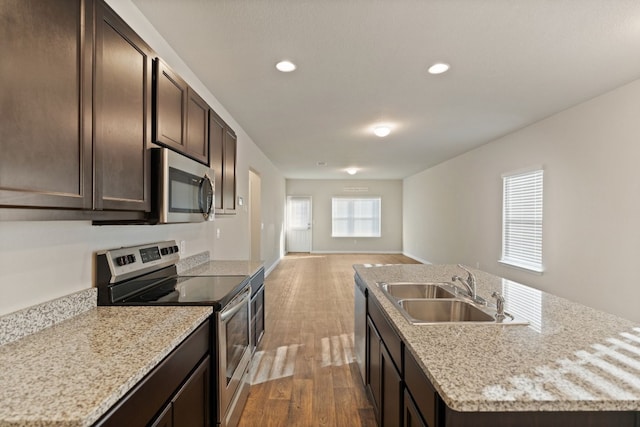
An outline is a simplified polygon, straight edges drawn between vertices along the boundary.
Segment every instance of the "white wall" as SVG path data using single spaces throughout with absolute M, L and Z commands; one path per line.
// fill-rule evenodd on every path
M 484 270 L 639 322 L 640 281 L 638 274 L 640 255 L 640 177 L 638 165 L 640 158 L 640 80 L 569 109 L 404 180 L 404 252 L 409 256 L 433 263 L 464 263 Z M 501 173 L 540 164 L 545 168 L 544 185 L 543 259 L 545 273 L 538 275 L 497 264 L 501 251 L 502 191 Z
M 312 217 L 313 221 L 312 236 L 312 252 L 329 252 L 398 253 L 402 251 L 402 180 L 305 180 L 287 179 L 286 184 L 286 196 L 312 196 Z M 360 196 L 381 197 L 382 201 L 381 212 L 381 238 L 331 238 L 332 223 L 331 218 L 331 198 L 335 196 Z M 369 191 L 361 193 L 344 192 L 344 187 L 367 187 Z
M 226 218 L 219 217 L 212 223 L 147 226 L 93 226 L 87 221 L 64 221 L 36 222 L 0 221 L 0 315 L 4 314 L 90 287 L 94 285 L 94 253 L 99 250 L 169 239 L 186 242 L 186 256 L 209 250 L 214 259 L 249 259 L 248 211 L 240 209 L 237 215 Z M 262 254 L 267 269 L 278 262 L 284 251 L 283 233 L 284 215 L 285 181 L 282 175 L 211 93 L 205 87 L 133 4 L 128 0 L 107 0 L 114 10 L 175 70 L 207 101 L 238 134 L 237 193 L 248 203 L 248 172 L 250 167 L 260 174 L 262 181 L 262 220 L 264 224 Z M 216 228 L 220 228 L 220 239 L 215 238 Z

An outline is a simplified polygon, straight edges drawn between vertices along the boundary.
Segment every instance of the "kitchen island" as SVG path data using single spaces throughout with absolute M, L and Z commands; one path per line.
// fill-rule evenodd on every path
M 208 323 L 204 323 L 212 313 L 212 307 L 94 307 L 44 329 L 0 346 L 0 426 L 92 426 L 151 372 L 197 331 L 204 329 L 200 335 L 208 340 Z M 90 290 L 93 297 L 95 302 L 95 290 Z M 42 309 L 43 316 L 49 308 Z
M 505 297 L 506 311 L 529 321 L 529 325 L 511 325 L 468 323 L 464 322 L 420 325 L 410 324 L 396 306 L 380 289 L 376 282 L 451 282 L 452 276 L 467 274 L 456 265 L 393 265 L 385 266 L 355 265 L 356 280 L 365 285 L 368 293 L 367 317 L 373 326 L 373 334 L 380 332 L 381 360 L 390 359 L 397 375 L 400 394 L 404 385 L 409 385 L 405 391 L 413 400 L 401 414 L 415 414 L 410 405 L 426 407 L 430 414 L 421 413 L 422 421 L 405 425 L 451 426 L 460 425 L 478 426 L 517 425 L 620 425 L 638 426 L 640 405 L 640 325 L 635 323 L 474 269 L 478 294 L 488 300 L 495 290 Z M 410 390 L 417 373 L 409 369 L 414 365 L 434 392 L 434 401 L 422 404 L 431 397 Z M 386 327 L 392 332 L 390 342 L 384 341 Z M 379 345 L 368 336 L 369 347 Z M 377 402 L 380 408 L 388 407 L 388 402 Z M 373 356 L 375 366 L 379 356 Z

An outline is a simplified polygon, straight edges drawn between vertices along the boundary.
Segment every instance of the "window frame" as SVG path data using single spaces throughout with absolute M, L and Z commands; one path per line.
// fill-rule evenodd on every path
M 382 197 L 378 196 L 365 196 L 361 197 L 343 196 L 332 196 L 331 201 L 331 238 L 378 238 L 382 237 Z M 366 217 L 357 218 L 354 216 L 353 207 L 353 202 L 362 200 L 377 201 L 377 219 L 375 216 L 364 218 Z M 377 233 L 367 235 L 355 234 L 356 226 L 355 226 L 358 219 L 363 220 L 370 220 L 377 221 Z M 337 218 L 334 216 L 335 208 L 335 204 L 337 200 L 344 201 L 348 201 L 352 202 L 349 207 L 349 216 Z M 341 220 L 347 219 L 348 223 L 348 230 L 350 230 L 350 234 L 336 234 L 336 229 L 335 225 L 336 219 Z
M 544 200 L 544 168 L 539 166 L 503 174 L 502 241 L 501 257 L 498 262 L 508 266 L 540 274 L 544 273 L 543 256 L 543 234 L 544 218 L 543 214 Z

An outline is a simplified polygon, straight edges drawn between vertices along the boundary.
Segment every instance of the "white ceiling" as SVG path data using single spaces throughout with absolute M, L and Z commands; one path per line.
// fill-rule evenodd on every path
M 399 179 L 425 169 L 559 111 L 640 77 L 640 0 L 132 0 L 140 10 L 287 178 L 331 179 L 348 177 L 343 169 L 352 166 L 362 169 L 355 179 Z M 378 139 L 370 130 L 375 122 L 388 122 L 395 128 L 390 136 Z M 275 62 L 287 57 L 299 66 L 294 73 L 283 74 L 274 69 Z M 438 60 L 452 64 L 450 72 L 437 76 L 428 75 L 426 69 Z

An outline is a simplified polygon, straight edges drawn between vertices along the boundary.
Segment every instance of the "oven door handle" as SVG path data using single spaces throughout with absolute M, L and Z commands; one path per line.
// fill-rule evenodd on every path
M 234 298 L 234 300 L 226 306 L 220 314 L 220 321 L 225 322 L 238 311 L 244 307 L 242 306 L 248 303 L 251 290 L 249 287 L 243 294 L 238 296 Z M 237 300 L 239 299 L 238 303 L 233 303 L 233 301 Z

